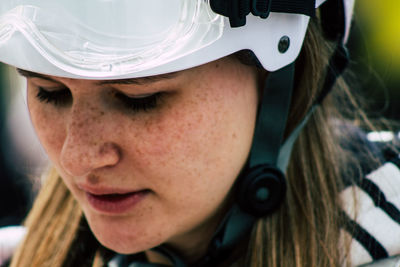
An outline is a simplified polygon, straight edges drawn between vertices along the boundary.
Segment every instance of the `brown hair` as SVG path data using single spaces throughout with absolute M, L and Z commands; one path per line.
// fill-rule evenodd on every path
M 346 138 L 346 131 L 338 134 L 335 129 L 340 121 L 346 130 L 346 121 L 350 119 L 354 122 L 364 121 L 371 128 L 366 116 L 343 79 L 339 78 L 329 97 L 314 112 L 295 143 L 287 172 L 287 192 L 285 200 L 279 210 L 266 218 L 259 220 L 253 230 L 244 266 L 259 267 L 264 266 L 273 267 L 294 266 L 298 267 L 307 266 L 350 266 L 351 262 L 348 256 L 351 241 L 349 237 L 341 234 L 341 228 L 346 222 L 342 212 L 342 204 L 339 196 L 346 183 L 350 183 L 362 178 L 363 174 L 360 169 L 358 160 L 354 158 L 354 154 L 341 146 L 342 140 Z M 294 93 L 291 110 L 286 131 L 290 133 L 298 124 L 306 114 L 317 97 L 323 81 L 327 64 L 336 44 L 330 44 L 324 40 L 317 20 L 312 20 L 304 44 L 301 55 L 297 63 L 301 66 L 300 71 L 296 73 L 298 83 Z M 379 166 L 381 160 L 371 155 L 367 155 L 364 159 L 368 159 L 372 168 Z M 368 154 L 368 148 L 362 147 L 359 152 Z
M 337 138 L 332 131 L 332 117 L 336 117 L 338 113 L 333 103 L 335 99 L 332 94 L 314 113 L 295 144 L 287 173 L 288 184 L 287 193 L 284 203 L 274 214 L 258 221 L 254 227 L 243 265 L 256 267 L 267 266 L 272 267 L 297 266 L 339 266 L 345 263 L 349 242 L 343 242 L 344 246 L 339 248 L 341 219 L 339 193 L 343 186 L 341 175 L 347 164 L 343 158 L 344 153 L 337 144 Z M 28 232 L 24 241 L 18 249 L 12 261 L 11 267 L 46 266 L 74 266 L 74 262 L 79 259 L 79 266 L 103 266 L 103 253 L 98 253 L 100 246 L 88 229 L 79 206 L 56 172 L 52 170 L 46 179 L 42 189 L 26 221 Z M 322 38 L 317 19 L 311 21 L 301 54 L 297 64 L 301 66 L 296 73 L 296 87 L 286 132 L 292 131 L 305 115 L 318 94 L 331 51 L 331 46 Z M 340 93 L 351 99 L 351 94 L 341 80 L 334 90 L 336 94 Z

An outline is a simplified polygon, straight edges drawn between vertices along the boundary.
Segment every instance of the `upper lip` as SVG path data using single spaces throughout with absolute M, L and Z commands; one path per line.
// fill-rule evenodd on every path
M 135 189 L 117 188 L 102 186 L 91 186 L 83 184 L 78 184 L 77 187 L 82 190 L 93 195 L 102 195 L 119 194 L 123 194 L 134 193 L 138 192 L 143 191 L 143 189 L 139 190 Z

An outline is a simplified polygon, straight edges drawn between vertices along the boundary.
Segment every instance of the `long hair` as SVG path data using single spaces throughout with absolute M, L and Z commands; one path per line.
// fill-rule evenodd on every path
M 349 249 L 349 243 L 340 239 L 340 225 L 341 225 L 339 192 L 343 187 L 342 176 L 347 164 L 343 152 L 337 144 L 337 139 L 332 130 L 334 126 L 331 118 L 339 114 L 332 95 L 314 113 L 295 144 L 287 173 L 287 182 L 288 186 L 285 201 L 275 213 L 258 221 L 254 227 L 247 249 L 247 255 L 243 255 L 243 265 L 255 267 L 318 266 L 339 266 L 345 263 L 346 254 Z M 73 266 L 77 261 L 79 266 L 103 266 L 103 253 L 99 253 L 100 246 L 88 229 L 80 207 L 67 188 L 58 174 L 53 169 L 48 176 L 25 223 L 28 233 L 13 258 L 11 266 L 16 267 L 38 266 L 42 267 Z M 305 115 L 318 94 L 332 48 L 323 38 L 317 19 L 312 19 L 308 31 L 300 57 L 297 63 L 296 84 L 287 127 L 287 133 L 293 130 Z M 339 82 L 334 91 L 344 93 L 348 99 L 352 99 L 350 91 L 345 87 L 343 82 Z
M 359 180 L 363 177 L 359 161 L 352 152 L 341 146 L 349 134 L 344 126 L 340 134 L 337 128 L 342 123 L 345 127 L 347 122 L 358 124 L 361 120 L 371 127 L 366 116 L 352 92 L 342 78 L 339 78 L 332 92 L 314 112 L 295 143 L 287 172 L 287 192 L 283 205 L 274 213 L 266 218 L 260 219 L 254 227 L 247 253 L 244 266 L 259 267 L 265 266 L 272 267 L 293 266 L 297 267 L 316 266 L 327 266 L 331 267 L 351 265 L 349 254 L 351 240 L 348 235 L 341 235 L 341 227 L 346 223 L 343 217 L 340 195 L 346 184 Z M 314 19 L 310 23 L 300 58 L 298 60 L 297 85 L 295 89 L 287 127 L 287 133 L 291 132 L 304 117 L 319 94 L 329 59 L 336 46 L 324 40 L 318 20 Z M 358 157 L 365 154 L 364 160 L 368 160 L 371 168 L 378 167 L 380 163 L 380 159 L 368 154 L 368 148 L 360 148 Z
M 48 175 L 34 204 L 26 220 L 25 225 L 28 231 L 23 242 L 17 250 L 10 265 L 12 266 L 62 266 L 67 254 L 74 239 L 82 216 L 82 212 L 78 204 L 55 170 L 51 170 Z

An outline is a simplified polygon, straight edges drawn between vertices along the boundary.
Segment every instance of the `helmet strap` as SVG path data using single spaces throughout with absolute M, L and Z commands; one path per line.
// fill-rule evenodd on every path
M 277 164 L 281 169 L 286 170 L 288 165 L 292 149 L 292 148 L 300 133 L 316 109 L 323 101 L 335 85 L 337 78 L 341 76 L 344 71 L 347 67 L 349 62 L 349 55 L 346 47 L 341 42 L 337 46 L 335 51 L 329 61 L 323 86 L 319 96 L 316 99 L 310 109 L 307 113 L 303 119 L 297 126 L 286 140 L 282 146 L 280 150 Z
M 294 82 L 295 63 L 293 63 L 275 72 L 269 73 L 264 87 L 262 93 L 257 118 L 252 146 L 247 164 L 238 179 L 236 185 L 236 201 L 243 211 L 255 217 L 263 217 L 269 214 L 281 204 L 285 193 L 286 187 L 284 174 L 285 170 L 278 165 L 278 159 L 284 136 L 291 100 Z
M 290 13 L 301 14 L 312 17 L 315 17 L 315 0 L 293 0 L 289 1 L 257 0 L 210 0 L 210 8 L 216 13 L 229 18 L 230 25 L 232 28 L 245 26 L 246 22 L 246 18 L 250 13 L 254 16 L 264 19 L 268 18 L 270 12 L 275 12 Z

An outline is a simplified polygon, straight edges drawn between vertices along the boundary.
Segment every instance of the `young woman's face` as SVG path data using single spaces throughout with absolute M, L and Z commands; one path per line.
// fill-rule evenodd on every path
M 202 66 L 168 75 L 149 78 L 113 81 L 101 81 L 79 80 L 28 74 L 28 102 L 32 120 L 41 142 L 62 178 L 81 206 L 93 233 L 104 246 L 120 253 L 137 253 L 166 242 L 188 258 L 194 257 L 205 248 L 225 210 L 230 190 L 246 160 L 251 145 L 257 109 L 257 84 L 258 76 L 255 70 L 228 57 Z

